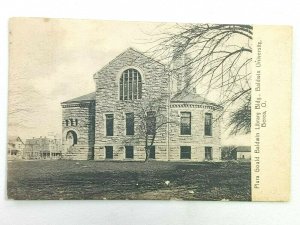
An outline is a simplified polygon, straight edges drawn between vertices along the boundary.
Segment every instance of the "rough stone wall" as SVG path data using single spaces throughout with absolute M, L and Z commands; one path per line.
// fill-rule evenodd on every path
M 160 114 L 167 116 L 168 78 L 163 65 L 139 53 L 132 49 L 129 49 L 112 61 L 104 68 L 94 75 L 96 86 L 96 111 L 95 142 L 95 159 L 105 159 L 105 150 L 104 146 L 114 146 L 114 154 L 116 154 L 116 159 L 120 160 L 124 159 L 124 146 L 126 145 L 141 146 L 137 149 L 143 148 L 140 150 L 134 151 L 137 155 L 136 159 L 144 159 L 144 147 L 145 139 L 139 131 L 140 119 L 136 116 L 141 110 L 141 109 L 146 102 L 155 102 L 161 104 L 161 110 Z M 119 79 L 123 71 L 130 68 L 137 69 L 140 73 L 142 77 L 142 99 L 134 100 L 119 100 Z M 135 112 L 135 135 L 131 136 L 126 136 L 125 133 L 125 114 L 131 112 Z M 114 136 L 106 136 L 105 127 L 105 114 L 109 113 L 114 114 Z M 163 125 L 158 131 L 155 141 L 155 145 L 165 145 L 167 140 L 166 129 L 168 125 Z
M 95 137 L 95 126 L 94 128 L 95 120 L 95 105 L 93 101 L 89 102 L 83 103 L 71 103 L 63 105 L 62 120 L 62 133 L 63 157 L 67 159 L 73 159 L 82 160 L 93 159 L 94 154 L 93 152 Z M 73 130 L 77 135 L 77 144 L 68 149 L 66 143 L 66 138 L 67 132 Z M 70 121 L 67 127 L 66 120 L 71 120 L 69 119 L 78 120 L 78 124 L 71 126 Z
M 143 107 L 149 103 L 154 102 L 160 106 L 160 116 L 168 118 L 169 78 L 163 65 L 139 53 L 132 49 L 129 49 L 116 58 L 94 75 L 94 79 L 96 84 L 96 101 L 82 104 L 75 103 L 63 105 L 63 130 L 62 141 L 65 152 L 64 157 L 70 159 L 85 159 L 106 160 L 106 155 L 105 146 L 113 146 L 113 160 L 131 160 L 125 158 L 125 146 L 134 146 L 134 160 L 145 160 L 145 137 L 140 131 L 141 120 L 137 115 L 141 112 Z M 220 122 L 213 122 L 212 136 L 204 136 L 204 121 L 205 113 L 209 112 L 213 114 L 213 118 L 217 117 L 218 111 L 213 110 L 212 106 L 203 105 L 178 103 L 177 105 L 171 104 L 170 111 L 170 119 L 171 123 L 162 125 L 156 135 L 154 144 L 156 151 L 156 160 L 180 160 L 180 146 L 191 146 L 191 159 L 186 161 L 201 161 L 205 160 L 205 147 L 212 147 L 212 156 L 214 160 L 219 160 L 221 156 L 220 147 L 221 147 Z M 140 73 L 142 77 L 142 99 L 130 100 L 119 100 L 119 80 L 123 71 L 130 68 L 137 69 Z M 191 112 L 191 135 L 180 135 L 180 112 Z M 77 133 L 78 139 L 78 144 L 66 150 L 66 134 L 70 129 Z M 134 135 L 126 135 L 126 113 L 134 113 Z M 113 136 L 106 136 L 106 114 L 114 114 L 114 132 Z M 78 119 L 78 126 L 66 126 L 65 121 L 69 119 Z M 159 125 L 159 119 L 156 124 Z
M 218 117 L 219 111 L 214 110 L 209 107 L 199 107 L 196 105 L 181 104 L 176 106 L 171 104 L 170 115 L 169 138 L 170 149 L 169 152 L 169 160 L 180 160 L 180 146 L 191 146 L 191 161 L 205 161 L 205 147 L 212 147 L 212 154 L 213 160 L 219 160 L 221 157 L 221 153 L 220 149 L 221 145 L 220 122 L 213 119 Z M 191 135 L 180 135 L 180 112 L 191 112 Z M 204 127 L 205 113 L 212 113 L 213 117 L 212 132 L 212 136 L 204 136 Z
M 144 161 L 146 156 L 145 152 L 144 147 L 143 145 L 135 145 L 133 148 L 134 155 L 133 159 L 126 159 L 125 156 L 125 149 L 124 145 L 117 144 L 111 145 L 106 144 L 113 147 L 113 159 L 106 159 L 105 149 L 104 145 L 99 146 L 98 149 L 98 154 L 95 155 L 95 160 L 104 160 L 129 161 Z M 155 147 L 156 149 L 155 160 L 160 161 L 167 161 L 167 150 L 166 145 L 156 145 Z

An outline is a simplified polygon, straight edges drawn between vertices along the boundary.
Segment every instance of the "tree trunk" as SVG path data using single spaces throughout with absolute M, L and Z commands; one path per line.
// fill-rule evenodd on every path
M 146 155 L 144 163 L 145 162 L 147 162 L 149 158 L 149 152 L 148 147 L 145 147 L 145 151 Z

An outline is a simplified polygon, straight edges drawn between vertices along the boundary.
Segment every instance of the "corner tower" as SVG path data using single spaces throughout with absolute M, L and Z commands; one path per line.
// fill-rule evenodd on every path
M 72 99 L 61 103 L 62 109 L 62 134 L 63 156 L 64 159 L 84 160 L 93 159 L 94 157 L 95 128 L 95 92 L 89 94 Z

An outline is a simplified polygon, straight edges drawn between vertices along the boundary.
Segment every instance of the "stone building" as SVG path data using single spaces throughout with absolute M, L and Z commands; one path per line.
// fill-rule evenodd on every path
M 175 161 L 180 160 L 193 161 L 216 160 L 220 159 L 220 149 L 221 145 L 219 120 L 215 120 L 223 108 L 199 95 L 194 91 L 185 88 L 189 79 L 187 70 L 177 70 L 176 74 L 169 74 L 164 65 L 131 48 L 129 48 L 93 75 L 96 86 L 95 92 L 60 103 L 62 107 L 62 136 L 63 152 L 64 158 L 86 160 L 90 159 L 101 160 L 144 160 L 146 155 L 145 148 L 151 142 L 149 158 L 166 161 Z M 174 67 L 178 66 L 182 61 L 174 60 Z
M 17 136 L 9 136 L 8 141 L 8 158 L 9 160 L 14 159 L 22 159 L 23 157 L 23 153 L 25 145 L 24 144 L 21 138 Z
M 38 138 L 27 139 L 25 143 L 24 156 L 25 159 L 57 159 L 61 158 L 62 154 L 62 150 L 61 139 L 54 138 L 40 137 Z

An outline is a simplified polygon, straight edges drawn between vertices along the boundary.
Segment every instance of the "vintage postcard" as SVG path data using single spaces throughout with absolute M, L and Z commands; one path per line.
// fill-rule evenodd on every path
M 290 137 L 292 28 L 287 26 L 259 26 L 249 24 L 171 23 L 131 22 L 35 18 L 12 18 L 9 22 L 9 90 L 7 167 L 7 199 L 24 200 L 49 199 L 53 200 L 70 199 L 83 199 L 110 200 L 115 199 L 245 201 L 288 201 L 290 190 Z

